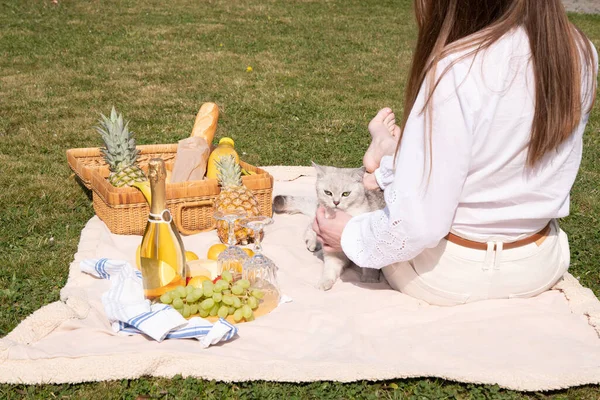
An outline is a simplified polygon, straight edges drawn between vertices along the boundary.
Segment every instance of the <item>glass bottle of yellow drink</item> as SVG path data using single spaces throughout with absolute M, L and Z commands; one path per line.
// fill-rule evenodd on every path
M 140 260 L 144 293 L 147 299 L 153 299 L 180 285 L 185 286 L 185 252 L 180 235 L 172 221 L 172 217 L 166 206 L 166 186 L 165 182 L 166 174 L 165 164 L 162 159 L 157 158 L 150 160 L 148 174 L 152 196 L 150 212 L 140 248 Z
M 206 177 L 210 179 L 217 179 L 217 174 L 216 161 L 223 156 L 229 155 L 229 154 L 233 155 L 239 164 L 239 156 L 236 151 L 234 147 L 234 142 L 231 138 L 225 137 L 220 140 L 218 146 L 212 152 L 209 157 L 207 169 Z

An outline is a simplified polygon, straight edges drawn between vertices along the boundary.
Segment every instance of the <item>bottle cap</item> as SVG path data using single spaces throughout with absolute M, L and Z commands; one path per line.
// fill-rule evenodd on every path
M 219 145 L 223 144 L 227 144 L 232 146 L 233 147 L 234 147 L 234 143 L 233 139 L 232 139 L 228 137 L 225 137 L 221 139 L 220 138 Z
M 148 163 L 148 177 L 151 182 L 165 179 L 166 175 L 166 170 L 164 160 L 160 158 L 152 158 Z

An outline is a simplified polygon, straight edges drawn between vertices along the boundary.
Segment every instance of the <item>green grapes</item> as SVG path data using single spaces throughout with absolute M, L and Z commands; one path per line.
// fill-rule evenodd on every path
M 250 306 L 246 304 L 247 305 L 243 305 L 241 309 L 242 310 L 242 314 L 245 319 L 250 318 L 253 314 L 253 312 Z
M 166 304 L 170 304 L 173 300 L 169 293 L 164 293 L 160 298 L 161 303 Z
M 227 271 L 223 271 L 221 275 L 222 280 L 226 281 L 226 282 L 230 283 L 233 281 L 233 277 L 231 273 L 232 272 L 225 270 Z
M 247 300 L 247 305 L 253 310 L 257 308 L 258 308 L 259 303 L 257 298 L 253 297 L 249 297 Z
M 203 300 L 201 304 L 200 305 L 202 309 L 206 310 L 210 310 L 214 305 L 215 304 L 213 299 L 212 298 L 208 298 L 204 300 Z
M 199 299 L 195 297 L 193 291 L 191 291 L 186 297 L 186 303 L 192 303 L 198 300 Z
M 244 290 L 241 286 L 237 285 L 234 285 L 231 290 L 234 295 L 243 295 L 241 294 L 245 291 Z
M 164 304 L 169 304 L 185 318 L 196 316 L 203 318 L 214 317 L 226 318 L 231 315 L 234 322 L 251 321 L 255 319 L 254 310 L 258 309 L 265 292 L 251 287 L 251 283 L 246 279 L 241 279 L 234 282 L 232 274 L 228 271 L 224 271 L 220 279 L 214 283 L 208 279 L 203 281 L 201 287 L 187 286 L 179 286 L 161 295 L 158 301 Z
M 219 307 L 217 314 L 220 318 L 226 318 L 229 314 L 229 307 L 225 305 L 221 305 L 223 306 Z
M 223 288 L 221 285 L 214 285 L 212 289 L 213 291 L 213 293 L 218 293 L 220 294 L 222 292 Z
M 190 306 L 187 304 L 186 304 L 183 306 L 182 315 L 184 318 L 188 318 L 189 317 L 191 313 Z
M 219 293 L 229 289 L 229 283 L 221 279 L 222 280 L 217 281 L 216 285 L 215 283 L 215 287 Z
M 240 286 L 244 289 L 248 289 L 250 286 L 250 282 L 246 279 L 241 279 L 235 283 Z
M 233 296 L 229 295 L 222 295 L 222 301 L 225 305 L 232 306 L 234 302 L 234 300 Z
M 183 300 L 179 298 L 175 298 L 174 300 L 173 298 L 172 304 L 175 309 L 182 309 L 183 307 Z
M 241 309 L 238 309 L 234 312 L 233 317 L 234 321 L 236 322 L 240 322 L 243 318 L 243 314 Z

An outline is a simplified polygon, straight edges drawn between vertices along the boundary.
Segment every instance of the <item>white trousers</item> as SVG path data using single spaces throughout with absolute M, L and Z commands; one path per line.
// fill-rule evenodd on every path
M 522 298 L 535 296 L 551 288 L 563 275 L 569 267 L 570 255 L 567 235 L 559 227 L 554 219 L 550 224 L 550 233 L 540 245 L 533 243 L 520 247 L 502 251 L 501 246 L 496 246 L 497 250 L 488 244 L 488 250 L 477 250 L 464 247 L 443 239 L 435 248 L 427 249 L 411 261 L 398 263 L 383 268 L 383 272 L 390 285 L 396 290 L 434 305 L 449 306 L 490 299 Z

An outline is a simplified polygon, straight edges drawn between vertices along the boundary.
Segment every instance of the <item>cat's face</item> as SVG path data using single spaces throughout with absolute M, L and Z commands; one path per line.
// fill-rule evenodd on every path
M 365 190 L 362 180 L 364 173 L 364 168 L 339 168 L 327 166 L 322 166 L 312 163 L 317 172 L 316 186 L 318 203 L 334 209 L 346 210 L 354 205 L 358 205 L 365 201 Z

